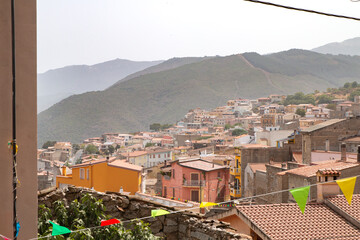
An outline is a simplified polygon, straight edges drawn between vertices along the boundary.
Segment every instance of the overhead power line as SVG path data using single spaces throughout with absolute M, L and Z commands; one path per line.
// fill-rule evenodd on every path
M 260 1 L 256 0 L 244 0 L 244 1 L 256 3 L 272 6 L 282 8 L 299 11 L 311 13 L 333 17 L 341 18 L 353 20 L 360 21 L 360 18 L 353 17 L 342 15 L 340 15 L 328 13 L 312 10 L 307 9 L 297 8 L 289 6 L 282 5 L 269 2 Z

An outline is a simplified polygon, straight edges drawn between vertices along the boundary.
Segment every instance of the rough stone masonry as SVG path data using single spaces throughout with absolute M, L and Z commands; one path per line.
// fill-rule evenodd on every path
M 153 218 L 144 219 L 143 221 L 149 223 L 153 234 L 171 240 L 179 239 L 210 240 L 220 239 L 224 240 L 236 239 L 247 240 L 252 238 L 246 235 L 237 233 L 228 223 L 214 220 L 206 220 L 202 214 L 197 214 L 186 211 Z M 151 210 L 161 208 L 170 211 L 174 211 L 174 208 L 165 206 L 161 204 L 145 200 L 135 196 L 127 196 L 111 192 L 103 193 L 94 191 L 90 189 L 69 186 L 67 190 L 55 189 L 39 193 L 38 198 L 39 205 L 43 204 L 52 209 L 52 203 L 58 200 L 63 200 L 66 205 L 76 199 L 80 199 L 83 194 L 89 193 L 98 199 L 102 199 L 103 203 L 106 208 L 106 214 L 124 221 L 132 219 L 146 217 L 151 215 Z

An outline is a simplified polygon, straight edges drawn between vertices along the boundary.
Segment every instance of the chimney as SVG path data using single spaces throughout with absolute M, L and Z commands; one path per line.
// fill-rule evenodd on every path
M 346 161 L 346 144 L 345 143 L 341 143 L 341 161 Z
M 310 134 L 303 134 L 302 139 L 302 163 L 308 165 L 312 164 L 311 163 L 311 157 L 312 147 L 311 138 Z
M 328 152 L 330 149 L 329 150 L 330 146 L 329 139 L 326 139 L 325 144 L 325 152 Z
M 109 156 L 106 157 L 106 162 L 109 162 Z
M 357 156 L 357 162 L 360 163 L 360 145 L 358 145 L 358 149 L 357 153 L 358 151 Z

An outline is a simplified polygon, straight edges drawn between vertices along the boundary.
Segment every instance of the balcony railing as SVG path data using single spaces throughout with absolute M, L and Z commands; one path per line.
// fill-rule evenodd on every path
M 241 172 L 241 168 L 237 168 L 231 167 L 230 170 L 231 174 L 240 174 Z
M 188 181 L 186 180 L 184 181 L 183 182 L 183 186 L 192 186 L 197 187 L 204 186 L 206 185 L 206 181 L 202 180 L 192 180 Z
M 230 194 L 233 196 L 239 197 L 237 196 L 241 195 L 241 190 L 233 188 L 230 188 Z

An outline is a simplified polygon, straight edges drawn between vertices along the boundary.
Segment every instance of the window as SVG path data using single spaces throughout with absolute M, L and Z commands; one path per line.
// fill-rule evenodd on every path
M 173 198 L 175 198 L 175 188 L 173 188 Z
M 334 175 L 333 180 L 337 180 L 337 176 L 335 176 Z
M 80 179 L 85 179 L 85 169 L 81 168 L 80 169 Z
M 328 177 L 326 175 L 325 177 L 325 182 L 329 181 L 328 180 Z
M 219 178 L 221 177 L 221 173 L 219 171 L 217 174 L 218 179 Z
M 175 169 L 173 169 L 173 178 L 175 178 Z
M 158 156 L 159 159 L 161 157 L 159 153 Z
M 89 171 L 89 169 L 87 169 L 87 171 L 86 176 L 88 181 L 90 178 L 89 174 L 90 176 Z
M 155 154 L 153 154 L 153 158 L 155 158 Z
M 321 176 L 319 176 L 319 180 L 317 181 L 321 182 Z

